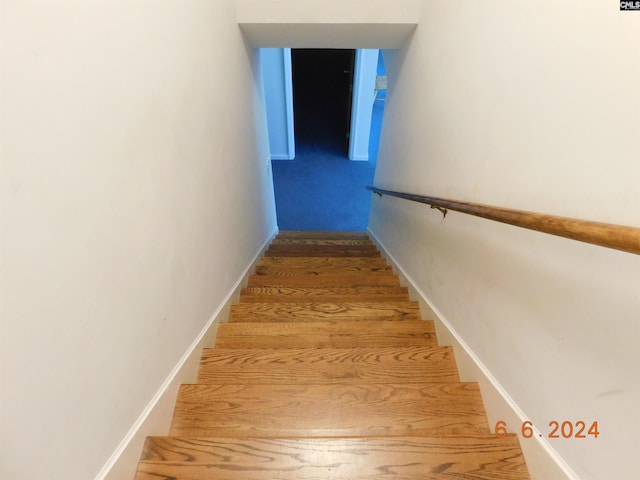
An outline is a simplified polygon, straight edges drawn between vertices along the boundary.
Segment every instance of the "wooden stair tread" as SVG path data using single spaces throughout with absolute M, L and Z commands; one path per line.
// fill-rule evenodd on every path
M 241 290 L 240 302 L 261 302 L 270 301 L 286 303 L 301 302 L 318 302 L 322 303 L 343 302 L 355 302 L 359 301 L 374 302 L 397 301 L 409 300 L 407 287 L 391 287 L 373 286 L 351 287 L 275 287 L 263 286 L 261 287 L 247 287 Z
M 405 383 L 407 384 L 309 385 L 196 384 L 180 386 L 169 435 L 199 437 L 222 436 L 281 437 L 390 436 L 415 436 L 469 433 L 490 433 L 477 383 Z
M 229 318 L 229 322 L 281 322 L 334 320 L 351 321 L 374 320 L 421 320 L 419 303 L 410 301 L 394 301 L 396 302 L 372 303 L 363 302 L 325 303 L 304 303 L 300 302 L 290 303 L 282 303 L 270 302 L 236 303 L 231 306 Z
M 265 254 L 268 258 L 272 256 L 278 257 L 282 256 L 297 257 L 321 256 L 322 257 L 379 257 L 381 256 L 375 245 L 371 244 L 363 245 L 307 245 L 301 244 L 283 245 L 271 244 Z
M 410 302 L 409 295 L 366 232 L 281 231 L 269 247 L 242 290 L 239 301 L 230 307 L 228 322 L 217 325 L 216 347 L 203 349 L 197 384 L 180 386 L 169 437 L 148 437 L 135 480 L 205 480 L 324 480 L 330 478 L 364 480 L 529 480 L 527 469 L 516 435 L 498 439 L 490 429 L 477 383 L 460 383 L 452 347 L 438 346 L 433 321 L 422 321 L 418 302 Z
M 257 384 L 296 384 L 325 383 L 329 384 L 382 383 L 395 383 L 458 382 L 459 378 L 452 348 L 448 347 L 421 346 L 415 347 L 359 348 L 335 349 L 274 349 L 270 350 L 256 349 L 231 349 L 209 348 L 203 351 L 197 383 L 232 383 L 237 382 Z
M 369 235 L 365 232 L 361 231 L 304 231 L 284 230 L 279 232 L 276 238 L 284 239 L 285 238 L 299 238 L 322 239 L 369 239 Z
M 223 348 L 330 348 L 416 346 L 437 345 L 433 321 L 406 321 L 316 322 L 272 323 L 268 322 L 256 323 L 243 322 L 222 324 L 218 327 L 216 347 Z
M 258 263 L 259 266 L 271 267 L 276 266 L 300 268 L 312 268 L 333 266 L 334 267 L 376 266 L 382 267 L 387 266 L 386 260 L 381 257 L 262 257 Z
M 136 480 L 157 480 L 161 478 L 180 480 L 201 480 L 205 478 L 232 480 L 316 480 L 323 479 L 352 480 L 371 480 L 385 478 L 399 480 L 528 480 L 527 468 L 515 435 L 498 438 L 494 435 L 475 434 L 453 437 L 418 437 L 318 439 L 191 438 L 171 437 L 149 437 L 145 443 Z
M 359 274 L 367 274 L 365 275 L 378 274 L 393 275 L 391 268 L 387 266 L 358 266 L 343 266 L 339 267 L 333 266 L 303 267 L 264 266 L 258 265 L 254 271 L 254 275 L 273 275 L 288 276 L 311 275 L 317 276 L 324 275 Z
M 373 286 L 380 286 L 399 287 L 400 283 L 399 278 L 395 275 L 382 273 L 374 275 L 353 273 L 349 274 L 319 275 L 320 276 L 309 275 L 301 275 L 289 277 L 280 275 L 251 275 L 248 279 L 247 286 L 251 287 L 255 286 L 310 287 L 350 287 Z
M 342 238 L 342 239 L 302 238 L 275 238 L 271 243 L 271 245 L 340 245 L 372 245 L 371 239 L 348 239 Z

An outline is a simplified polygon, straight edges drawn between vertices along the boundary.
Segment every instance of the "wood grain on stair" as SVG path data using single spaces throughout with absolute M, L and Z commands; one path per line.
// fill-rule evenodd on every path
M 360 302 L 346 303 L 277 303 L 273 302 L 257 303 L 236 303 L 231 306 L 229 318 L 229 322 L 288 322 L 301 321 L 305 322 L 329 320 L 351 321 L 374 320 L 421 320 L 421 315 L 418 303 L 409 301 L 397 301 L 395 302 L 373 303 Z
M 322 303 L 343 302 L 355 302 L 362 301 L 371 302 L 398 301 L 409 300 L 407 287 L 384 287 L 374 286 L 352 287 L 270 287 L 248 287 L 241 290 L 240 302 L 257 302 L 272 301 L 281 303 L 302 302 L 318 302 Z
M 304 301 L 315 302 L 352 302 L 363 301 L 367 302 L 378 301 L 388 301 L 409 300 L 409 292 L 407 287 L 383 287 L 372 285 L 366 285 L 361 287 L 271 287 L 267 286 L 259 287 L 247 287 L 242 289 L 240 295 L 240 301 L 245 302 L 257 301 L 292 302 Z
M 295 267 L 271 266 L 265 266 L 257 265 L 254 271 L 255 275 L 293 276 L 308 275 L 320 276 L 323 275 L 358 274 L 373 275 L 378 274 L 393 275 L 391 268 L 387 266 L 349 266 L 337 267 L 331 266 L 307 267 L 303 268 Z
M 425 346 L 437 344 L 433 321 L 378 321 L 338 322 L 257 323 L 224 323 L 219 325 L 216 340 L 216 347 L 225 348 L 335 348 Z
M 332 266 L 335 267 L 374 266 L 384 267 L 388 264 L 385 259 L 381 257 L 262 257 L 258 263 L 258 265 L 267 267 L 276 266 L 303 268 L 311 268 Z
M 361 274 L 347 274 L 325 275 L 299 275 L 294 277 L 290 277 L 278 275 L 251 275 L 248 279 L 248 286 L 283 286 L 306 287 L 349 287 L 372 286 L 384 286 L 399 287 L 400 283 L 399 279 L 396 275 L 379 273 L 375 275 Z
M 295 244 L 291 245 L 271 245 L 265 253 L 265 256 L 270 257 L 286 256 L 293 257 L 364 257 L 381 257 L 380 253 L 374 245 L 314 245 Z
M 291 245 L 295 244 L 308 245 L 369 245 L 373 243 L 368 239 L 301 239 L 281 238 L 277 238 L 272 241 L 271 245 Z
M 313 385 L 260 385 L 242 384 L 208 385 L 181 385 L 169 435 L 198 437 L 224 436 L 267 437 L 271 438 L 294 437 L 415 436 L 490 433 L 478 386 L 474 383 L 407 383 L 403 384 Z
M 240 301 L 230 306 L 229 321 L 217 326 L 216 347 L 203 349 L 197 384 L 180 386 L 169 437 L 148 437 L 135 480 L 348 480 L 529 480 L 527 469 L 516 435 L 498 438 L 490 430 L 477 383 L 460 383 L 452 348 L 438 346 L 433 321 L 422 321 L 418 303 L 409 301 L 409 295 L 365 232 L 331 232 L 281 231 L 241 290 Z
M 136 480 L 157 480 L 161 479 L 200 480 L 207 478 L 231 480 L 314 480 L 325 479 L 348 480 L 372 480 L 376 479 L 401 480 L 528 480 L 527 468 L 515 434 L 499 439 L 492 435 L 475 434 L 452 437 L 418 437 L 315 439 L 283 439 L 211 438 L 201 439 L 174 437 L 149 437 L 145 444 Z
M 459 381 L 452 347 L 419 346 L 411 347 L 321 349 L 273 349 L 269 350 L 208 348 L 203 351 L 197 383 L 207 383 L 220 384 L 238 382 L 256 384 L 301 384 L 320 383 L 335 384 L 455 382 Z

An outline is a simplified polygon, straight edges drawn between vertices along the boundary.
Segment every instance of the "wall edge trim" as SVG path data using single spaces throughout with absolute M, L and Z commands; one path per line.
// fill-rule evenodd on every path
M 294 116 L 293 93 L 293 84 L 292 57 L 291 48 L 283 48 L 282 51 L 283 57 L 284 75 L 285 97 L 285 101 L 287 128 L 287 159 L 291 160 L 295 158 L 295 141 Z

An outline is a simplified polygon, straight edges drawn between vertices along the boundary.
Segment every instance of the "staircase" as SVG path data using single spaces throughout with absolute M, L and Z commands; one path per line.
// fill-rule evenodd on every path
M 240 301 L 231 307 L 229 322 L 219 325 L 215 348 L 204 349 L 197 383 L 180 387 L 169 437 L 148 437 L 135 480 L 167 479 L 186 480 L 362 479 L 427 480 L 517 480 L 530 478 L 515 434 L 498 439 L 488 424 L 477 383 L 460 382 L 451 347 L 438 346 L 432 321 L 422 321 L 418 303 L 409 300 L 409 295 L 365 233 L 341 232 L 281 232 L 271 245 L 242 292 Z

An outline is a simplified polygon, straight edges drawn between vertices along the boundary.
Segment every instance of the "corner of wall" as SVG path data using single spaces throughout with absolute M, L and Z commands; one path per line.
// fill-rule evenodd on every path
M 139 462 L 140 456 L 146 437 L 156 435 L 167 435 L 169 428 L 178 391 L 181 384 L 195 382 L 197 375 L 202 349 L 214 345 L 217 332 L 218 325 L 226 320 L 231 304 L 238 299 L 242 288 L 246 285 L 249 276 L 271 242 L 278 232 L 277 226 L 255 255 L 224 299 L 170 373 L 109 459 L 94 480 L 110 480 L 133 479 Z
M 489 423 L 492 427 L 499 421 L 504 421 L 514 433 L 518 434 L 521 446 L 532 480 L 581 480 L 546 440 L 538 437 L 522 438 L 520 428 L 512 428 L 523 424 L 528 418 L 488 369 L 445 317 L 390 253 L 376 234 L 369 227 L 368 232 L 384 256 L 390 263 L 394 272 L 399 275 L 402 285 L 407 287 L 411 298 L 419 303 L 423 316 L 434 321 L 438 343 L 442 345 L 452 346 L 461 380 L 479 383 Z

